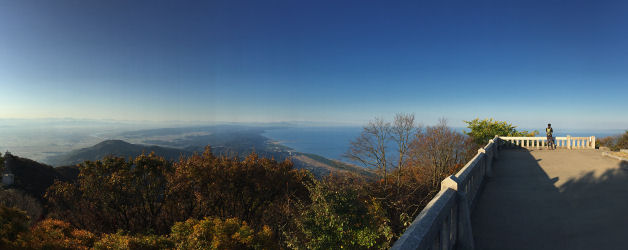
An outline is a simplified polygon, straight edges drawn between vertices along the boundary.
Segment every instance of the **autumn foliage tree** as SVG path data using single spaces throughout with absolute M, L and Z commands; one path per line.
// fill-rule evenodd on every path
M 46 197 L 52 209 L 51 213 L 52 217 L 65 220 L 83 229 L 87 229 L 96 232 L 104 232 L 109 233 L 121 230 L 138 233 L 142 232 L 167 231 L 169 225 L 165 224 L 162 216 L 164 205 L 164 195 L 166 191 L 166 176 L 172 169 L 172 164 L 164 159 L 153 154 L 145 155 L 143 154 L 132 160 L 116 157 L 108 157 L 101 161 L 85 162 L 79 165 L 80 171 L 77 182 L 57 182 L 49 188 Z
M 308 191 L 304 184 L 311 182 L 312 177 L 303 170 L 295 170 L 291 161 L 278 162 L 272 159 L 258 157 L 254 152 L 243 160 L 212 155 L 209 146 L 203 154 L 191 156 L 174 164 L 174 171 L 168 178 L 168 188 L 167 199 L 170 205 L 171 221 L 183 221 L 189 218 L 202 219 L 206 217 L 231 218 L 237 218 L 247 222 L 254 230 L 261 230 L 264 225 L 270 225 L 275 235 L 280 236 L 279 232 L 286 230 L 290 227 L 290 218 L 285 216 L 292 213 L 297 200 L 308 200 Z
M 411 161 L 413 165 L 422 169 L 428 173 L 430 183 L 434 190 L 438 190 L 440 181 L 452 174 L 459 169 L 476 153 L 475 151 L 478 147 L 474 145 L 470 138 L 449 128 L 445 119 L 441 119 L 437 125 L 433 126 L 428 126 L 423 133 L 418 133 L 412 142 L 410 153 Z

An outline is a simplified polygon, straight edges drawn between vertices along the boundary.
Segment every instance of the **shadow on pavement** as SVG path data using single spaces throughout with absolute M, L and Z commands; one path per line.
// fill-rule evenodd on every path
M 473 233 L 477 249 L 626 249 L 626 239 L 628 232 L 628 162 L 608 162 L 608 169 L 577 172 L 576 177 L 566 177 L 574 174 L 561 174 L 560 168 L 569 168 L 571 164 L 578 164 L 578 159 L 571 159 L 571 163 L 561 166 L 559 159 L 548 153 L 537 154 L 537 158 L 530 152 L 523 149 L 503 151 L 499 161 L 495 162 L 493 177 L 488 179 L 472 215 Z M 544 164 L 545 169 L 549 167 L 552 173 L 559 175 L 551 178 L 540 164 Z

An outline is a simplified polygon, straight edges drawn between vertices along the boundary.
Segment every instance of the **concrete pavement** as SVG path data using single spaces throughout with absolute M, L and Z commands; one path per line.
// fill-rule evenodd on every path
M 472 225 L 476 249 L 628 249 L 628 168 L 627 164 L 610 158 L 604 157 L 597 150 L 529 150 L 518 149 L 501 151 L 500 159 L 495 162 L 493 177 L 488 178 L 477 204 L 472 213 Z

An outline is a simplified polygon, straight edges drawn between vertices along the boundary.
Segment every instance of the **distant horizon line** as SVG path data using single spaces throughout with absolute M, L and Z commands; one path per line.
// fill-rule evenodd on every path
M 189 120 L 163 120 L 159 121 L 153 120 L 134 120 L 122 119 L 100 118 L 84 118 L 62 117 L 21 118 L 9 117 L 0 117 L 0 121 L 38 121 L 42 122 L 63 121 L 89 122 L 116 123 L 127 125 L 178 126 L 176 127 L 194 126 L 227 125 L 242 125 L 265 126 L 274 126 L 279 125 L 303 127 L 362 127 L 369 121 L 361 122 L 340 122 L 318 121 L 306 121 L 302 120 L 290 121 L 215 121 Z M 574 131 L 627 131 L 628 128 L 561 128 L 561 130 Z M 538 126 L 542 129 L 531 128 L 524 126 L 519 126 L 514 124 L 518 129 L 532 131 L 537 130 L 541 131 L 544 127 Z M 468 128 L 463 126 L 449 126 L 455 129 L 463 129 Z

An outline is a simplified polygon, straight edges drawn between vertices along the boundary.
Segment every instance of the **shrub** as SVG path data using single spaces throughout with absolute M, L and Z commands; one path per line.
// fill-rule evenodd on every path
M 615 136 L 610 136 L 598 139 L 596 142 L 596 146 L 602 146 L 607 147 L 614 151 L 619 151 L 620 149 L 624 149 L 628 148 L 628 129 L 624 134 Z
M 621 149 L 628 149 L 628 130 L 622 135 L 621 136 L 618 140 L 616 146 L 618 150 Z
M 177 249 L 275 249 L 279 247 L 273 242 L 273 234 L 269 227 L 263 226 L 261 230 L 257 232 L 249 227 L 247 223 L 236 218 L 232 218 L 224 220 L 217 218 L 206 217 L 203 220 L 189 219 L 183 222 L 179 222 L 174 225 L 171 232 L 170 237 L 175 243 Z
M 297 216 L 297 230 L 292 237 L 288 237 L 288 246 L 297 249 L 330 249 L 345 248 L 354 249 L 387 248 L 392 238 L 391 228 L 380 203 L 363 188 L 364 184 L 355 179 L 335 176 L 331 176 L 321 181 L 316 181 L 308 186 L 312 203 L 302 206 L 300 216 Z
M 32 228 L 28 239 L 30 248 L 37 249 L 88 249 L 92 247 L 96 239 L 96 235 L 88 231 L 73 228 L 68 222 L 52 219 L 47 219 L 40 222 L 34 227 Z
M 94 244 L 94 249 L 122 250 L 127 249 L 148 250 L 171 249 L 174 247 L 174 243 L 171 240 L 164 236 L 154 235 L 139 235 L 133 236 L 124 234 L 121 230 L 119 232 L 112 234 L 104 234 L 99 241 Z
M 470 130 L 466 134 L 472 137 L 475 143 L 481 146 L 487 144 L 490 139 L 494 138 L 495 135 L 504 136 L 535 136 L 539 133 L 536 131 L 529 132 L 524 130 L 518 131 L 515 126 L 511 124 L 504 121 L 496 121 L 491 118 L 489 119 L 479 120 L 479 117 L 471 121 L 464 121 L 467 125 Z
M 28 227 L 29 219 L 25 212 L 15 208 L 11 208 L 0 204 L 0 249 L 5 249 L 18 248 L 22 242 L 19 238 L 21 235 L 28 232 Z

